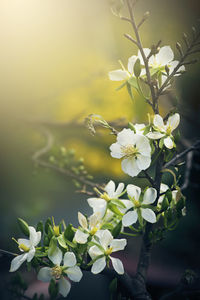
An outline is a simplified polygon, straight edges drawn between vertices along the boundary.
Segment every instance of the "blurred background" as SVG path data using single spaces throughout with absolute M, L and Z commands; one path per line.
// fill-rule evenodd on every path
M 143 123 L 147 121 L 147 114 L 150 110 L 141 98 L 135 93 L 135 101 L 131 101 L 126 89 L 115 91 L 119 84 L 108 80 L 108 72 L 119 68 L 119 58 L 126 67 L 129 56 L 137 53 L 137 48 L 123 37 L 124 33 L 132 34 L 130 25 L 122 21 L 111 13 L 111 1 L 105 0 L 61 0 L 57 1 L 47 0 L 0 0 L 0 7 L 0 123 L 1 154 L 0 159 L 1 178 L 0 183 L 0 224 L 1 228 L 0 239 L 1 248 L 16 252 L 16 245 L 11 241 L 12 236 L 18 237 L 20 233 L 16 221 L 19 216 L 33 226 L 41 219 L 54 215 L 57 222 L 62 219 L 77 226 L 77 210 L 90 215 L 91 211 L 86 202 L 87 196 L 76 193 L 77 188 L 73 185 L 71 179 L 44 168 L 36 168 L 32 160 L 32 155 L 47 143 L 41 131 L 41 124 L 50 129 L 55 139 L 55 148 L 63 147 L 75 151 L 75 159 L 83 158 L 88 172 L 94 176 L 96 182 L 106 182 L 111 179 L 130 183 L 130 178 L 121 172 L 120 161 L 110 158 L 109 147 L 115 139 L 106 130 L 93 137 L 83 125 L 84 118 L 93 112 L 110 121 L 122 118 L 124 123 L 131 121 Z M 167 288 L 177 284 L 183 271 L 188 268 L 198 269 L 200 260 L 199 251 L 200 230 L 199 225 L 200 208 L 199 189 L 199 178 L 200 158 L 195 153 L 190 186 L 185 193 L 188 197 L 187 215 L 180 223 L 177 229 L 169 234 L 167 239 L 155 246 L 152 256 L 152 263 L 149 273 L 149 284 L 157 290 L 159 286 Z M 136 17 L 138 22 L 146 11 L 150 11 L 150 17 L 142 27 L 141 32 L 144 47 L 149 47 L 162 39 L 162 45 L 170 45 L 178 59 L 175 43 L 181 41 L 183 31 L 192 36 L 191 26 L 199 27 L 199 19 L 200 7 L 199 0 L 147 0 L 140 0 L 136 7 Z M 199 63 L 187 67 L 187 72 L 176 80 L 176 94 L 172 93 L 170 97 L 163 97 L 161 113 L 165 113 L 174 102 L 178 102 L 181 110 L 181 134 L 192 143 L 199 137 L 200 109 L 200 87 L 199 82 L 200 74 Z M 126 258 L 122 258 L 128 272 L 134 274 L 139 250 L 140 238 L 129 241 Z M 7 274 L 7 265 L 3 270 Z

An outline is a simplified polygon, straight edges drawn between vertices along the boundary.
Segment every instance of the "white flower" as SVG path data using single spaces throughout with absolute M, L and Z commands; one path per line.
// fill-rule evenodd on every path
M 78 213 L 78 218 L 81 229 L 78 229 L 75 234 L 74 239 L 77 243 L 84 244 L 86 243 L 88 238 L 90 235 L 92 236 L 100 229 L 101 225 L 101 213 L 99 212 L 97 212 L 92 215 L 87 219 L 89 219 L 89 223 L 87 220 L 85 216 L 79 212 Z
M 163 46 L 165 47 L 161 47 L 159 51 L 156 55 L 152 55 L 149 59 L 149 62 L 150 70 L 152 69 L 156 71 L 160 71 L 159 70 L 166 73 L 165 68 L 165 66 L 167 66 L 169 70 L 169 73 L 170 75 L 178 64 L 180 62 L 172 59 L 174 59 L 174 55 L 172 50 L 170 46 Z M 147 58 L 150 53 L 152 51 L 148 48 L 144 48 L 143 50 Z M 138 57 L 143 65 L 144 65 L 144 62 L 141 54 L 139 50 L 138 55 Z M 177 73 L 184 71 L 185 71 L 185 67 L 183 66 L 181 66 L 177 71 Z M 179 74 L 175 74 L 175 76 L 181 75 Z
M 67 296 L 70 290 L 71 287 L 71 283 L 64 277 L 66 274 L 68 278 L 73 281 L 78 282 L 80 281 L 82 277 L 82 273 L 80 269 L 76 264 L 76 258 L 73 252 L 69 252 L 65 253 L 63 261 L 63 265 L 61 267 L 62 257 L 62 252 L 58 247 L 57 249 L 51 256 L 51 260 L 55 265 L 55 266 L 51 268 L 49 267 L 45 267 L 41 268 L 38 274 L 37 278 L 42 281 L 44 282 L 48 282 L 52 279 L 58 280 L 58 286 L 59 292 L 63 297 Z
M 155 202 L 157 195 L 157 191 L 153 188 L 149 188 L 146 190 L 142 199 L 140 199 L 141 192 L 141 188 L 137 186 L 130 184 L 127 187 L 127 192 L 130 199 L 131 204 L 134 209 L 133 211 L 130 211 L 125 214 L 122 219 L 122 225 L 126 227 L 132 225 L 132 224 L 137 222 L 138 218 L 138 215 L 142 217 L 145 220 L 151 223 L 155 223 L 156 221 L 156 216 L 152 209 L 145 207 Z
M 164 142 L 165 147 L 169 148 L 167 149 L 171 149 L 175 146 L 174 143 L 172 133 L 178 126 L 180 121 L 180 115 L 177 113 L 175 113 L 175 114 L 169 117 L 167 122 L 165 126 L 165 123 L 164 125 L 163 118 L 158 114 L 155 115 L 153 121 L 155 131 L 149 132 L 146 136 L 151 139 L 157 139 L 164 138 L 163 142 Z
M 124 249 L 127 243 L 126 239 L 113 239 L 113 237 L 109 230 L 103 230 L 99 236 L 99 243 L 98 243 L 90 248 L 88 252 L 92 259 L 93 261 L 96 257 L 97 259 L 95 261 L 92 266 L 91 272 L 94 274 L 97 274 L 101 272 L 106 266 L 106 261 L 110 259 L 112 263 L 113 267 L 118 274 L 123 274 L 124 270 L 123 265 L 120 259 L 109 256 L 114 252 L 119 251 Z M 99 256 L 102 256 L 99 258 L 97 258 Z
M 117 136 L 117 142 L 112 144 L 110 147 L 111 152 L 111 156 L 118 159 L 123 158 L 122 163 L 122 170 L 127 174 L 133 177 L 138 175 L 141 170 L 145 170 L 150 166 L 151 160 L 151 149 L 149 141 L 146 137 L 135 133 L 130 129 L 123 129 Z
M 127 80 L 131 77 L 134 76 L 133 72 L 135 61 L 136 63 L 137 57 L 138 56 L 131 56 L 128 60 L 128 70 L 125 70 L 124 66 L 123 69 L 119 69 L 112 71 L 110 71 L 108 75 L 109 75 L 109 79 L 113 81 L 118 81 Z
M 115 183 L 111 180 L 110 180 L 104 189 L 106 193 L 100 194 L 100 198 L 90 198 L 87 200 L 89 205 L 93 208 L 94 213 L 100 213 L 102 218 L 103 217 L 104 217 L 108 207 L 110 203 L 111 203 L 117 206 L 120 206 L 120 204 L 125 208 L 123 209 L 129 208 L 125 205 L 127 205 L 129 201 L 127 200 L 122 199 L 118 199 L 121 195 L 123 193 L 124 185 L 123 183 L 119 183 L 118 187 L 116 189 Z
M 36 232 L 35 228 L 31 226 L 29 226 L 29 239 L 18 239 L 17 242 L 19 246 L 20 251 L 24 252 L 24 254 L 19 255 L 14 258 L 11 262 L 11 266 L 9 271 L 12 272 L 16 271 L 22 264 L 25 261 L 30 262 L 33 258 L 35 254 L 35 247 L 37 246 L 41 239 L 41 233 L 40 231 Z

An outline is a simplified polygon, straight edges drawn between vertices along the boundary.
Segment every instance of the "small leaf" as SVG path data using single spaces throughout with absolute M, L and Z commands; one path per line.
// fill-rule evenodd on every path
M 72 228 L 72 224 L 69 224 L 66 228 L 64 232 L 64 236 L 66 240 L 67 238 L 67 240 L 72 242 L 73 239 L 75 234 Z
M 39 221 L 36 227 L 36 231 L 40 231 L 42 235 L 43 233 L 43 222 L 41 221 Z
M 55 299 L 57 297 L 58 293 L 58 286 L 55 281 L 54 279 L 51 279 L 48 289 L 49 295 L 50 295 L 50 299 Z
M 50 224 L 52 227 L 52 223 L 50 218 L 48 218 L 45 223 L 45 233 L 48 234 L 48 228 Z
M 29 229 L 28 225 L 23 219 L 19 218 L 18 217 L 17 221 L 20 228 L 20 229 L 24 235 L 29 237 Z
M 128 92 L 132 100 L 134 99 L 132 92 L 132 90 L 131 86 L 127 81 L 127 84 L 126 84 Z
M 141 68 L 140 59 L 138 58 L 135 63 L 134 66 L 134 73 L 136 77 L 139 77 L 141 73 Z
M 60 235 L 57 239 L 60 246 L 65 249 L 68 249 L 68 245 L 67 247 L 66 242 L 63 235 Z
M 112 234 L 115 239 L 120 233 L 122 228 L 122 221 L 120 221 L 114 228 L 112 231 Z

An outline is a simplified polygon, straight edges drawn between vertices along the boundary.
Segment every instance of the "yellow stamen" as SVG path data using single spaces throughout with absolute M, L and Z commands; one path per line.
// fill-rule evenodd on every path
M 107 202 L 111 200 L 111 199 L 108 195 L 108 194 L 104 192 L 105 193 L 101 194 L 101 198 L 107 201 Z
M 59 230 L 59 226 L 53 226 L 53 229 L 56 236 L 59 236 L 60 232 Z
M 170 125 L 168 126 L 166 131 L 167 135 L 171 135 L 172 129 Z
M 30 248 L 23 244 L 19 244 L 19 249 L 24 250 L 22 251 L 27 252 L 31 249 Z
M 110 248 L 108 248 L 105 252 L 106 255 L 110 255 L 112 253 L 113 249 L 111 246 Z
M 93 235 L 98 231 L 98 228 L 97 227 L 93 227 L 90 231 L 90 234 Z
M 136 208 L 139 208 L 141 205 L 139 201 L 134 199 L 133 198 L 133 203 Z
M 133 145 L 129 144 L 129 145 L 124 146 L 121 148 L 122 152 L 124 155 L 124 156 L 129 157 L 136 157 L 138 153 L 139 153 L 137 148 Z
M 60 278 L 62 274 L 62 268 L 61 267 L 57 265 L 58 266 L 53 267 L 51 273 L 51 274 L 56 280 L 60 279 Z

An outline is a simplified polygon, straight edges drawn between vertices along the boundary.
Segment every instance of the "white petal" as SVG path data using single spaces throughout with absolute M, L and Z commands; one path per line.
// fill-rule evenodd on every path
M 122 263 L 120 259 L 116 258 L 110 256 L 110 258 L 112 262 L 113 267 L 117 273 L 121 275 L 124 274 L 124 268 Z
M 132 56 L 128 59 L 128 70 L 130 74 L 133 74 L 133 71 L 134 65 L 138 57 L 134 55 Z
M 107 249 L 108 245 L 110 245 L 111 241 L 112 243 L 113 237 L 109 230 L 105 229 L 107 230 L 104 230 L 102 236 L 100 238 L 100 243 L 105 250 Z
M 101 272 L 105 267 L 106 265 L 106 261 L 105 257 L 101 257 L 103 258 L 100 258 L 94 262 L 93 267 L 92 265 L 91 271 L 93 274 L 97 274 Z
M 153 131 L 155 132 L 150 132 L 147 134 L 146 135 L 148 138 L 153 139 L 159 139 L 163 137 L 165 135 L 159 132 Z
M 44 282 L 49 282 L 51 280 L 52 276 L 52 269 L 48 267 L 44 267 L 40 269 L 37 276 L 38 280 L 40 280 Z
M 58 285 L 59 293 L 64 297 L 65 297 L 69 294 L 71 287 L 71 285 L 69 281 L 62 276 L 61 277 L 58 283 Z
M 123 159 L 121 165 L 122 165 L 122 169 L 124 172 L 124 173 L 128 174 L 128 175 L 133 177 L 138 175 L 139 174 L 141 170 L 139 169 L 137 164 L 135 158 L 129 157 L 131 158 L 127 158 Z
M 115 185 L 114 181 L 110 180 L 107 185 L 106 185 L 104 189 L 109 196 L 109 197 L 113 198 L 114 196 L 115 189 Z
M 180 122 L 180 115 L 177 113 L 175 113 L 175 114 L 169 117 L 168 119 L 167 126 L 170 126 L 172 130 L 175 130 L 178 126 Z
M 77 266 L 69 268 L 65 271 L 65 272 L 71 280 L 75 282 L 79 282 L 81 279 L 83 275 L 80 268 Z
M 93 209 L 94 213 L 98 212 L 102 214 L 101 215 L 102 217 L 105 213 L 107 205 L 107 203 L 104 199 L 98 198 L 90 198 L 88 199 L 87 199 L 89 206 L 91 206 Z
M 163 119 L 159 114 L 156 114 L 154 117 L 154 118 L 153 122 L 156 127 L 161 130 L 164 130 L 165 128 L 164 124 Z
M 97 246 L 94 246 L 90 247 L 90 248 L 88 252 L 92 259 L 93 259 L 98 256 L 103 254 L 103 253 Z
M 134 124 L 134 127 L 136 131 L 136 134 L 143 135 L 143 132 L 145 128 L 145 124 L 136 124 L 138 123 Z
M 14 258 L 11 262 L 11 264 L 9 272 L 13 272 L 17 270 L 27 258 L 27 253 L 26 253 L 19 255 Z
M 155 223 L 156 221 L 156 216 L 154 212 L 152 212 L 154 211 L 148 208 L 141 208 L 141 212 L 143 219 L 144 219 L 149 222 L 151 223 Z
M 171 63 L 170 61 L 169 70 L 169 74 L 171 74 L 173 72 L 177 65 L 178 65 L 179 61 L 172 61 Z M 185 70 L 185 66 L 180 66 L 182 67 L 178 68 L 177 73 L 180 72 L 184 72 Z M 176 74 L 173 76 L 180 76 L 180 74 Z
M 123 203 L 125 205 L 126 209 L 126 210 L 132 208 L 133 206 L 133 205 L 132 201 L 124 199 L 119 199 L 119 201 Z
M 160 187 L 160 191 L 161 193 L 165 192 L 169 189 L 168 185 L 167 185 L 163 183 L 161 183 Z
M 111 243 L 111 245 L 109 245 L 113 248 L 112 252 L 121 251 L 119 250 L 124 250 L 124 249 L 127 244 L 127 240 L 125 239 L 114 239 Z
M 31 226 L 29 226 L 29 235 L 30 233 L 29 237 L 30 241 L 33 246 L 38 246 L 36 245 L 40 242 L 41 238 L 41 234 L 40 230 L 39 232 L 36 232 L 35 228 Z
M 135 144 L 136 136 L 134 132 L 130 129 L 128 129 L 124 128 L 121 132 L 118 133 L 117 138 L 117 142 L 121 145 L 125 146 L 131 144 Z
M 57 247 L 56 247 L 53 253 L 48 253 L 48 256 L 51 261 L 56 265 L 60 265 L 60 264 L 62 260 L 62 251 Z
M 64 266 L 71 267 L 75 266 L 76 264 L 76 257 L 74 253 L 72 252 L 67 252 L 66 254 L 65 252 L 64 259 Z
M 127 187 L 127 192 L 130 197 L 133 198 L 138 201 L 141 193 L 141 188 L 132 184 L 129 184 Z
M 31 247 L 31 248 L 27 254 L 27 261 L 30 262 L 33 258 L 35 254 L 35 247 Z
M 124 188 L 124 183 L 119 183 L 119 184 L 114 194 L 114 195 L 117 199 L 118 197 L 122 192 Z
M 150 53 L 152 51 L 148 48 L 143 48 L 144 53 L 147 58 Z M 139 58 L 142 65 L 144 65 L 144 62 L 140 51 L 138 51 L 138 58 Z
M 148 139 L 144 136 L 140 135 L 135 135 L 137 139 L 136 142 L 136 148 L 138 149 L 139 153 L 146 156 L 150 156 L 151 150 L 150 144 Z
M 172 50 L 170 46 L 163 46 L 165 47 L 161 47 L 159 52 L 156 56 L 157 63 L 160 65 L 164 66 L 168 64 L 174 59 L 174 55 Z
M 138 155 L 137 158 L 136 162 L 138 166 L 138 167 L 140 170 L 144 170 L 148 168 L 150 166 L 151 162 L 151 157 L 142 155 Z
M 123 157 L 125 155 L 122 153 L 121 146 L 119 143 L 114 143 L 109 147 L 111 148 L 109 148 L 111 152 L 111 156 L 114 158 L 118 158 L 119 159 Z
M 120 69 L 112 71 L 111 71 L 108 73 L 109 77 L 110 80 L 115 81 L 120 81 L 125 80 L 129 78 L 129 75 L 127 71 Z
M 88 219 L 89 219 L 89 227 L 92 229 L 94 227 L 100 222 L 101 218 L 101 213 L 99 212 L 95 212 L 97 213 L 93 213 Z
M 143 198 L 143 202 L 141 203 L 146 204 L 150 204 L 155 202 L 157 196 L 157 192 L 156 189 L 152 188 L 148 188 L 145 193 Z
M 86 243 L 88 238 L 89 234 L 87 234 L 78 229 L 75 234 L 74 239 L 77 243 L 84 244 Z
M 86 218 L 82 213 L 78 212 L 78 218 L 79 224 L 80 224 L 82 228 L 87 229 L 88 227 L 88 223 Z
M 123 216 L 122 221 L 123 226 L 127 227 L 137 222 L 138 216 L 136 211 L 131 211 L 127 213 Z
M 168 137 L 164 139 L 164 144 L 168 149 L 172 149 L 174 146 L 172 139 L 169 137 Z

